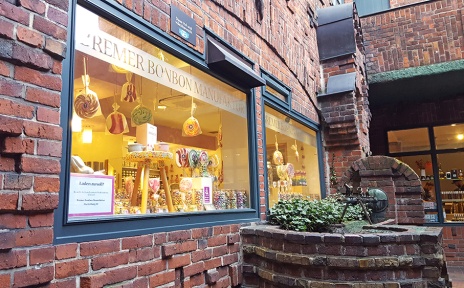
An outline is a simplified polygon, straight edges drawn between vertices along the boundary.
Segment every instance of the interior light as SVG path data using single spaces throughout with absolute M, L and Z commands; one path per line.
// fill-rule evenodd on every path
M 159 105 L 158 104 L 157 109 L 162 110 L 166 110 L 167 108 L 167 106 L 163 105 Z
M 74 114 L 72 118 L 71 124 L 72 132 L 81 132 L 82 130 L 82 119 L 76 115 Z
M 92 129 L 90 128 L 84 128 L 82 134 L 82 142 L 84 143 L 88 143 L 86 144 L 92 143 L 92 135 L 93 137 Z
M 456 136 L 458 140 L 463 140 L 464 138 L 464 134 L 459 134 Z

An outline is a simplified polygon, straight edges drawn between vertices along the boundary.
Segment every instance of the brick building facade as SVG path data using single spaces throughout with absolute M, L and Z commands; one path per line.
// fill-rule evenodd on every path
M 63 156 L 64 131 L 71 129 L 62 116 L 70 109 L 62 104 L 67 95 L 61 93 L 71 66 L 66 60 L 74 46 L 69 36 L 76 1 L 40 0 L 36 1 L 0 0 L 0 198 L 0 236 L 0 287 L 101 287 L 114 284 L 118 287 L 188 287 L 204 285 L 215 287 L 238 286 L 241 282 L 240 223 L 215 226 L 203 224 L 196 228 L 147 233 L 101 240 L 55 244 L 57 218 L 64 217 L 53 211 L 63 204 L 59 199 L 63 191 L 63 172 L 70 161 Z M 329 169 L 332 158 L 338 181 L 353 162 L 370 154 L 371 148 L 374 154 L 386 153 L 378 148 L 384 142 L 369 140 L 369 134 L 378 136 L 382 124 L 395 122 L 381 120 L 392 111 L 368 107 L 368 89 L 366 79 L 379 73 L 403 68 L 393 63 L 410 67 L 462 59 L 462 19 L 452 15 L 462 8 L 462 1 L 436 1 L 407 8 L 407 12 L 401 9 L 360 19 L 354 18 L 353 26 L 366 40 L 365 53 L 357 38 L 357 50 L 352 54 L 335 60 L 319 61 L 316 28 L 312 20 L 318 8 L 329 7 L 329 1 L 261 1 L 262 7 L 250 0 L 173 1 L 126 0 L 108 1 L 82 1 L 77 2 L 90 9 L 103 3 L 113 10 L 104 15 L 118 22 L 119 16 L 138 24 L 131 30 L 155 29 L 194 54 L 203 55 L 205 48 L 204 26 L 256 64 L 255 72 L 264 69 L 291 89 L 293 110 L 321 127 L 325 141 L 323 155 L 324 186 L 329 190 Z M 389 41 L 376 27 L 391 13 L 411 13 L 412 9 L 426 9 L 427 5 L 451 6 L 444 21 L 457 21 L 461 23 L 455 35 L 436 40 L 439 55 L 416 49 L 395 60 L 399 47 L 394 41 L 376 44 L 374 38 Z M 263 134 L 261 88 L 252 90 L 255 96 L 256 118 L 257 174 L 259 202 L 255 206 L 259 218 L 264 219 L 267 212 Z M 316 96 L 329 77 L 354 72 L 356 76 L 355 90 L 343 95 L 331 95 L 343 110 L 335 109 L 329 98 L 319 100 Z M 170 4 L 175 4 L 196 21 L 196 45 L 188 44 L 170 31 Z M 460 227 L 445 227 L 445 234 L 450 260 L 463 261 L 461 240 L 464 232 Z M 460 99 L 440 103 L 457 112 L 445 114 L 461 121 L 463 115 L 456 111 Z M 395 51 L 379 53 L 372 48 L 390 46 L 396 46 Z M 414 107 L 415 112 L 422 106 L 433 108 L 433 104 L 423 103 Z M 449 45 L 440 47 L 441 40 Z

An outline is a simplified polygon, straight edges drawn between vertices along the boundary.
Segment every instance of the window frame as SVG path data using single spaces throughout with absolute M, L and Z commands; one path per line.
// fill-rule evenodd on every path
M 261 77 L 266 80 L 266 85 L 261 88 L 262 96 L 261 106 L 262 106 L 261 112 L 263 127 L 263 146 L 266 147 L 267 140 L 265 121 L 265 105 L 285 115 L 290 119 L 299 123 L 307 128 L 313 130 L 316 134 L 318 157 L 319 181 L 321 192 L 321 199 L 327 196 L 326 186 L 324 184 L 324 166 L 322 138 L 322 134 L 320 129 L 320 125 L 306 117 L 292 110 L 292 97 L 291 88 L 286 85 L 281 81 L 270 73 L 263 69 L 261 69 Z M 267 165 L 264 164 L 264 182 L 266 210 L 266 215 L 269 215 L 269 211 L 270 207 L 268 193 L 269 189 L 269 185 L 267 177 L 268 173 Z M 286 97 L 287 101 L 282 100 L 270 92 L 266 90 L 266 86 L 268 86 L 277 91 Z M 267 149 L 263 149 L 263 159 L 267 159 Z
M 256 98 L 253 89 L 246 89 L 235 84 L 229 79 L 225 79 L 209 69 L 205 61 L 205 55 L 191 48 L 186 44 L 144 21 L 144 19 L 123 7 L 119 3 L 100 0 L 70 0 L 67 45 L 68 48 L 66 58 L 63 62 L 63 71 L 62 75 L 63 83 L 61 98 L 61 121 L 63 129 L 59 205 L 55 212 L 54 221 L 54 244 L 100 240 L 187 229 L 260 221 L 259 204 L 259 186 L 257 174 L 257 158 L 258 153 L 256 135 L 256 105 Z M 249 172 L 250 190 L 249 208 L 234 210 L 219 210 L 190 213 L 186 212 L 159 214 L 148 214 L 131 217 L 122 217 L 99 219 L 86 219 L 82 221 L 68 221 L 68 204 L 71 146 L 72 142 L 71 121 L 73 106 L 69 95 L 73 88 L 75 45 L 74 41 L 76 17 L 75 11 L 77 4 L 88 10 L 143 39 L 155 45 L 217 79 L 245 93 L 247 98 L 247 109 L 249 160 L 250 158 Z

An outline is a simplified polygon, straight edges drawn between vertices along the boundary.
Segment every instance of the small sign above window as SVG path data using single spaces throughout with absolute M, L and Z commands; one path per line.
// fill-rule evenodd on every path
M 195 46 L 196 44 L 196 24 L 193 18 L 190 17 L 179 9 L 179 8 L 171 4 L 171 32 L 179 36 L 190 43 Z

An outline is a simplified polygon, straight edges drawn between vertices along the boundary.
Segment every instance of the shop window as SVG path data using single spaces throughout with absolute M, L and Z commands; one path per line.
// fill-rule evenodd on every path
M 216 213 L 215 221 L 229 222 L 257 217 L 257 212 L 252 209 L 257 201 L 252 199 L 250 180 L 250 160 L 247 94 L 209 75 L 172 54 L 78 5 L 76 11 L 74 60 L 72 64 L 74 75 L 69 101 L 72 107 L 70 147 L 68 162 L 64 224 L 101 221 L 131 220 L 117 229 L 127 229 L 123 234 L 157 231 L 166 226 L 165 230 L 193 227 L 202 221 L 211 223 L 211 213 Z M 106 226 L 101 230 L 95 225 L 87 233 L 95 235 L 106 233 L 116 235 L 114 226 Z M 132 224 L 137 219 L 158 219 L 153 223 Z M 109 237 L 99 235 L 81 239 L 95 239 Z M 75 234 L 85 232 L 76 228 Z M 240 211 L 249 214 L 238 216 Z
M 392 131 L 388 131 L 388 135 L 389 153 L 396 153 L 414 151 L 425 151 L 430 150 L 430 144 L 428 132 L 427 128 L 420 128 L 416 129 L 412 129 Z
M 390 0 L 355 0 L 357 10 L 359 15 L 363 16 L 380 12 L 390 9 Z
M 266 105 L 265 110 L 266 144 L 268 192 L 269 206 L 272 207 L 281 199 L 304 198 L 317 199 L 321 199 L 321 189 L 319 175 L 318 154 L 316 132 L 303 125 L 283 114 L 267 106 Z
M 408 164 L 419 175 L 423 189 L 422 197 L 426 214 L 425 219 L 425 223 L 435 223 L 439 222 L 448 223 L 464 222 L 464 150 L 463 139 L 464 123 L 439 126 L 403 130 L 389 131 L 388 135 L 390 156 L 394 157 Z

